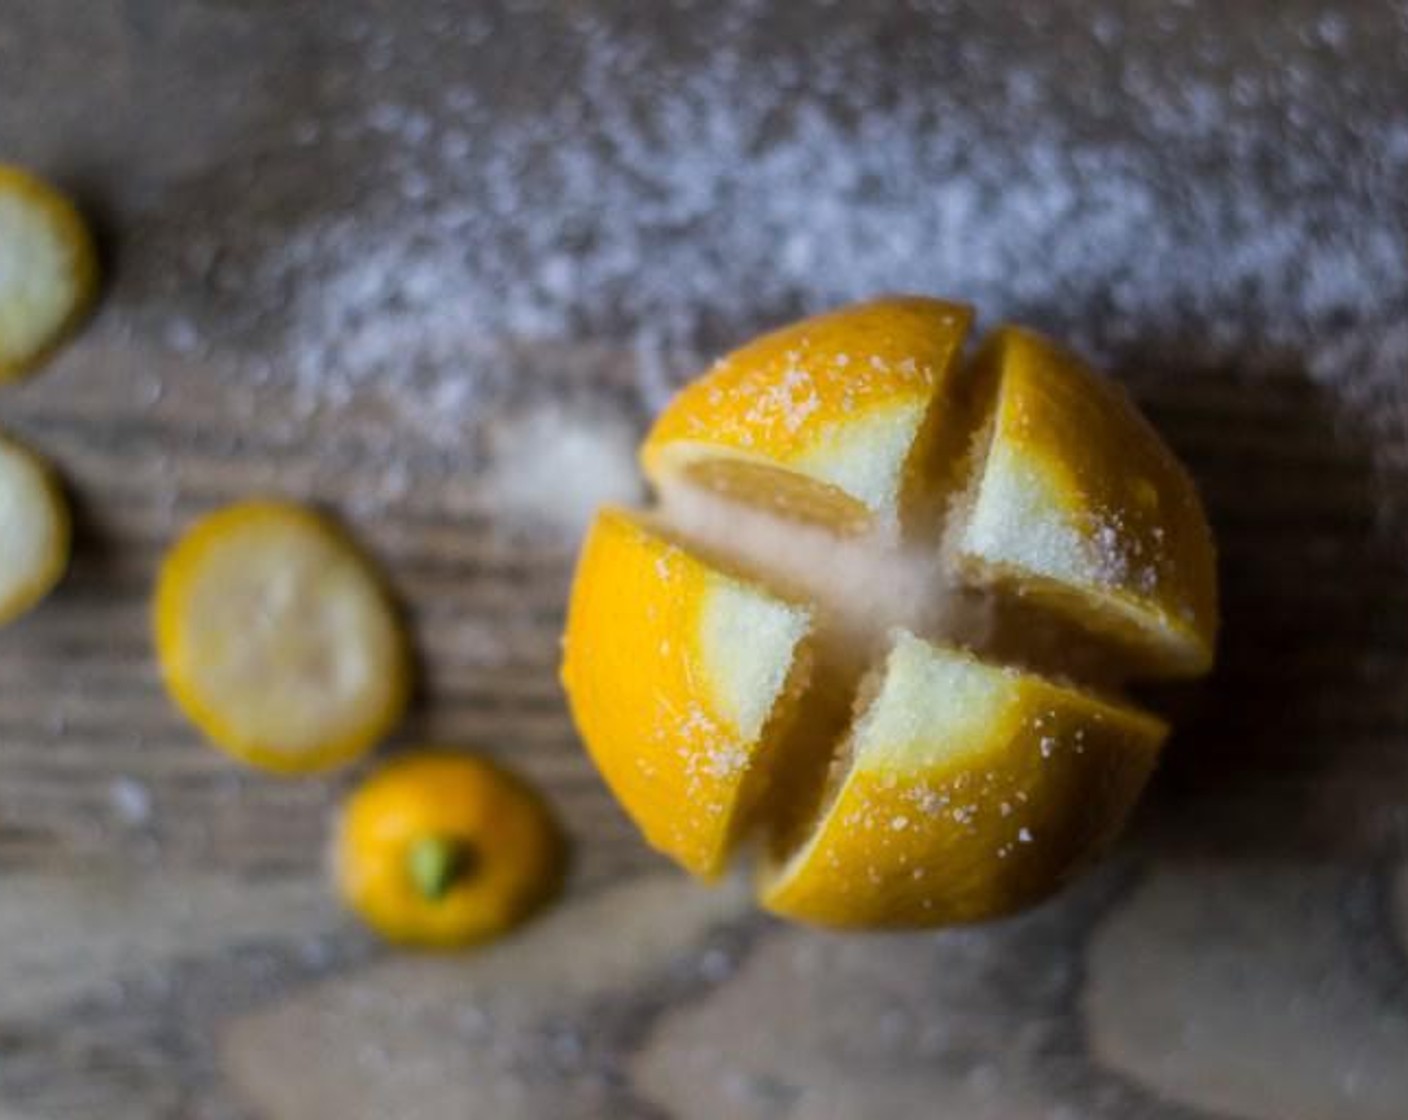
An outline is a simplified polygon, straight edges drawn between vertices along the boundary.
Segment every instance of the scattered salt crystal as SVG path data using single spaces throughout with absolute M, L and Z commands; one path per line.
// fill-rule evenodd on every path
M 1028 828 L 1023 827 L 1018 830 L 1017 837 L 1018 841 L 1022 843 L 1028 843 L 1032 842 L 1033 836 Z
M 748 767 L 749 756 L 746 750 L 740 746 L 734 745 L 713 750 L 706 757 L 703 769 L 709 776 L 720 779 L 731 777 Z
M 1286 5 L 1233 44 L 1211 40 L 1174 8 L 1159 17 L 1174 30 L 1163 36 L 1103 8 L 1083 16 L 1093 35 L 1071 38 L 1074 67 L 1094 78 L 1073 96 L 1047 53 L 1002 42 L 980 24 L 955 37 L 944 14 L 912 21 L 912 49 L 883 58 L 865 46 L 881 40 L 879 16 L 854 5 L 831 35 L 776 40 L 761 32 L 768 6 L 750 5 L 721 20 L 686 5 L 679 14 L 702 47 L 657 84 L 640 63 L 655 47 L 648 34 L 587 15 L 568 53 L 572 99 L 546 95 L 515 113 L 497 113 L 479 61 L 500 42 L 528 34 L 535 4 L 429 31 L 433 20 L 355 39 L 379 81 L 330 92 L 315 125 L 295 119 L 286 146 L 262 153 L 263 181 L 280 184 L 318 142 L 368 153 L 363 168 L 290 226 L 260 227 L 250 214 L 283 212 L 264 196 L 161 224 L 132 246 L 133 265 L 170 286 L 151 293 L 151 308 L 169 307 L 171 293 L 232 292 L 216 318 L 193 302 L 195 331 L 232 338 L 320 401 L 345 399 L 345 389 L 384 391 L 427 438 L 445 434 L 522 372 L 517 345 L 603 339 L 635 359 L 635 393 L 654 409 L 708 351 L 795 312 L 887 290 L 941 291 L 973 300 L 987 318 L 1033 318 L 1099 359 L 1134 362 L 1154 344 L 1173 339 L 1189 375 L 1234 364 L 1254 372 L 1258 355 L 1291 353 L 1400 452 L 1408 422 L 1408 390 L 1393 337 L 1408 306 L 1401 182 L 1408 169 L 1408 135 L 1395 112 L 1336 112 L 1360 23 L 1346 11 L 1308 12 Z M 430 404 L 442 379 L 464 386 L 462 405 L 449 416 Z M 1123 105 L 1139 127 L 1111 127 L 1110 104 Z M 1282 51 L 1295 41 L 1308 44 L 1288 72 Z M 780 66 L 809 81 L 777 82 Z M 399 57 L 425 59 L 425 66 L 395 68 Z
M 147 824 L 151 819 L 153 808 L 153 798 L 149 787 L 142 781 L 128 777 L 120 777 L 111 782 L 108 790 L 109 802 L 118 820 L 127 826 L 136 827 Z
M 718 983 L 728 978 L 733 972 L 735 968 L 735 961 L 728 953 L 721 949 L 715 948 L 710 948 L 700 957 L 699 968 L 700 975 L 707 981 L 711 983 Z
M 554 532 L 570 544 L 578 539 L 599 507 L 608 504 L 632 504 L 639 499 L 641 487 L 635 463 L 636 434 L 621 421 L 597 416 L 575 414 L 554 405 L 509 422 L 493 434 L 493 460 L 484 480 L 490 507 L 511 526 Z
M 175 319 L 168 323 L 164 335 L 164 343 L 172 350 L 179 353 L 189 353 L 199 349 L 201 338 L 194 325 L 187 319 Z

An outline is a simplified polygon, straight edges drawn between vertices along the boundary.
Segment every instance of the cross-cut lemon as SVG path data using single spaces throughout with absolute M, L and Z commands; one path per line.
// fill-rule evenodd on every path
M 809 669 L 806 642 L 811 626 L 810 612 L 717 569 L 625 512 L 610 509 L 599 517 L 585 542 L 565 637 L 563 677 L 578 725 L 605 779 L 650 842 L 696 874 L 709 878 L 719 873 L 765 791 L 776 765 L 791 703 Z
M 0 165 L 0 383 L 17 377 L 38 365 L 86 313 L 96 292 L 98 270 L 95 250 L 88 229 L 74 205 L 55 189 L 19 168 Z
M 715 876 L 750 841 L 764 850 L 759 898 L 778 914 L 848 928 L 939 924 L 1003 915 L 1048 893 L 1101 850 L 1121 826 L 1153 768 L 1166 727 L 1119 697 L 1127 679 L 1198 675 L 1211 665 L 1216 629 L 1216 582 L 1212 539 L 1192 480 L 1125 396 L 1056 345 L 1019 328 L 1000 328 L 969 362 L 959 353 L 970 314 L 954 303 L 891 298 L 840 310 L 780 331 L 739 350 L 680 393 L 646 439 L 641 458 L 662 502 L 648 518 L 605 512 L 584 546 L 569 613 L 564 680 L 580 732 L 608 783 L 651 842 L 697 874 Z
M 342 899 L 382 936 L 395 943 L 430 948 L 455 948 L 494 937 L 522 921 L 551 894 L 559 879 L 562 852 L 560 834 L 544 802 L 526 783 L 486 760 L 451 751 L 422 749 L 395 759 L 374 773 L 350 796 L 339 818 L 333 850 L 333 869 Z
M 397 615 L 378 576 L 349 539 L 319 515 L 293 504 L 254 500 L 226 507 L 199 520 L 168 554 L 159 579 L 154 612 L 156 647 L 165 682 L 175 701 L 211 742 L 244 762 L 275 772 L 297 775 L 350 762 L 372 747 L 395 726 L 407 702 L 410 675 L 408 651 Z
M 0 434 L 0 625 L 12 621 L 42 600 L 61 579 L 69 560 L 71 529 L 69 510 L 61 487 L 52 470 L 32 452 Z

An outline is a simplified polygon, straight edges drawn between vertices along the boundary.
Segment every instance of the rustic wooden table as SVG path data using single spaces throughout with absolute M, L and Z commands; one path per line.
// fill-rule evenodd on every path
M 111 279 L 100 315 L 44 376 L 0 394 L 0 422 L 54 458 L 68 479 L 81 521 L 71 578 L 41 611 L 0 634 L 0 1118 L 914 1117 L 1399 1118 L 1408 1115 L 1408 550 L 1401 520 L 1408 388 L 1408 16 L 1402 3 L 1025 3 L 663 5 L 556 0 L 504 4 L 234 0 L 0 0 L 0 158 L 33 164 L 76 190 L 102 227 Z M 554 677 L 575 513 L 550 472 L 599 474 L 700 356 L 800 310 L 886 287 L 971 296 L 985 317 L 1021 316 L 1077 340 L 1126 380 L 1201 478 L 1221 542 L 1227 627 L 1219 671 L 1187 711 L 1133 832 L 1106 866 L 1040 911 L 986 929 L 844 939 L 760 918 L 739 886 L 702 890 L 650 855 L 605 794 L 574 737 Z M 575 842 L 567 897 L 522 935 L 461 959 L 423 959 L 378 948 L 330 900 L 322 870 L 327 815 L 351 777 L 285 783 L 242 772 L 204 746 L 164 702 L 149 652 L 146 605 L 158 555 L 184 520 L 220 501 L 267 490 L 304 496 L 339 510 L 386 565 L 413 615 L 425 684 L 400 744 L 429 740 L 476 745 L 517 766 L 549 791 Z

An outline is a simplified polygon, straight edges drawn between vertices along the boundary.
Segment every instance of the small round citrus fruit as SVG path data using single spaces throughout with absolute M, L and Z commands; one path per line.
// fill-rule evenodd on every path
M 244 762 L 278 773 L 299 774 L 331 768 L 359 757 L 391 731 L 404 711 L 409 691 L 409 654 L 397 614 L 377 573 L 350 540 L 330 522 L 308 509 L 278 501 L 249 501 L 226 507 L 196 522 L 167 555 L 159 578 L 154 613 L 156 647 L 164 679 L 175 701 L 212 743 Z
M 17 377 L 38 365 L 83 318 L 96 293 L 98 271 L 96 254 L 90 233 L 75 206 L 54 188 L 19 168 L 0 165 L 0 383 Z
M 61 487 L 52 469 L 32 452 L 0 434 L 0 625 L 13 620 L 40 602 L 62 578 L 69 559 L 71 531 L 70 515 Z
M 660 501 L 650 513 L 605 510 L 588 535 L 576 573 L 564 642 L 563 680 L 578 729 L 604 778 L 649 842 L 699 876 L 716 877 L 741 850 L 759 854 L 759 900 L 787 918 L 845 927 L 927 926 L 997 917 L 1046 896 L 1111 842 L 1148 780 L 1168 728 L 1124 698 L 1128 681 L 1197 676 L 1211 668 L 1218 622 L 1212 538 L 1192 479 L 1123 392 L 1056 344 L 1018 327 L 1000 327 L 969 356 L 963 346 L 972 313 L 959 305 L 908 296 L 852 306 L 784 328 L 738 350 L 679 393 L 644 442 L 640 457 Z
M 548 898 L 558 885 L 562 864 L 562 837 L 543 800 L 528 785 L 487 760 L 452 751 L 420 750 L 390 761 L 353 792 L 342 810 L 334 839 L 333 862 L 336 884 L 345 903 L 383 937 L 396 944 L 433 948 L 454 948 L 493 938 L 521 922 Z

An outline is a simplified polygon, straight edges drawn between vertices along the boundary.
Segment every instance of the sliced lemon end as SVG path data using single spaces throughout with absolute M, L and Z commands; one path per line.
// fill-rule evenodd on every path
M 52 469 L 35 454 L 9 438 L 0 435 L 0 625 L 8 623 L 38 605 L 60 581 L 68 565 L 71 536 L 71 519 L 63 491 Z
M 98 272 L 96 254 L 89 230 L 74 205 L 50 186 L 18 168 L 0 165 L 0 384 L 34 369 L 78 323 L 91 304 L 96 291 Z
M 1151 676 L 1197 676 L 1211 667 L 1216 633 L 1216 567 L 1211 535 L 1193 481 L 1122 391 L 1052 343 L 1028 331 L 1009 327 L 995 332 L 975 361 L 997 385 L 998 400 L 983 460 L 956 530 L 954 550 L 966 575 L 1044 605 L 1081 628 L 1104 635 L 1127 652 L 1134 673 Z
M 795 324 L 737 350 L 683 390 L 660 417 L 641 451 L 646 474 L 659 486 L 686 464 L 700 481 L 719 480 L 745 500 L 755 496 L 771 503 L 782 497 L 788 515 L 847 527 L 859 522 L 858 510 L 865 510 L 865 522 L 897 526 L 912 461 L 934 403 L 951 379 L 972 315 L 967 307 L 924 298 L 892 298 L 849 307 Z M 783 486 L 768 478 L 760 488 L 727 467 L 720 476 L 699 472 L 698 464 L 713 459 L 750 462 L 789 472 L 814 484 L 811 493 L 799 484 Z
M 561 882 L 564 851 L 562 835 L 545 802 L 530 785 L 482 758 L 448 750 L 420 749 L 401 756 L 376 771 L 350 794 L 340 814 L 333 842 L 333 868 L 337 889 L 345 904 L 381 936 L 394 944 L 430 949 L 453 949 L 480 943 L 503 934 L 527 919 L 551 897 Z
M 173 548 L 162 567 L 155 602 L 156 649 L 165 681 L 175 701 L 212 743 L 249 765 L 289 775 L 328 769 L 357 759 L 391 731 L 403 712 L 409 695 L 409 655 L 397 615 L 375 571 L 342 532 L 310 510 L 283 502 L 253 501 L 228 507 L 202 518 Z
M 578 729 L 608 785 L 652 845 L 703 878 L 717 877 L 751 823 L 753 807 L 767 783 L 790 699 L 801 691 L 811 613 L 721 570 L 642 521 L 622 511 L 609 510 L 600 515 L 586 539 L 570 606 L 564 649 L 563 680 Z
M 845 772 L 837 776 L 813 831 L 791 857 L 763 869 L 759 899 L 769 910 L 791 919 L 839 927 L 925 927 L 992 918 L 1027 906 L 1053 891 L 1115 836 L 1149 776 L 1167 729 L 1151 716 L 1015 670 L 986 664 L 966 654 L 899 634 L 873 699 L 855 726 Z

